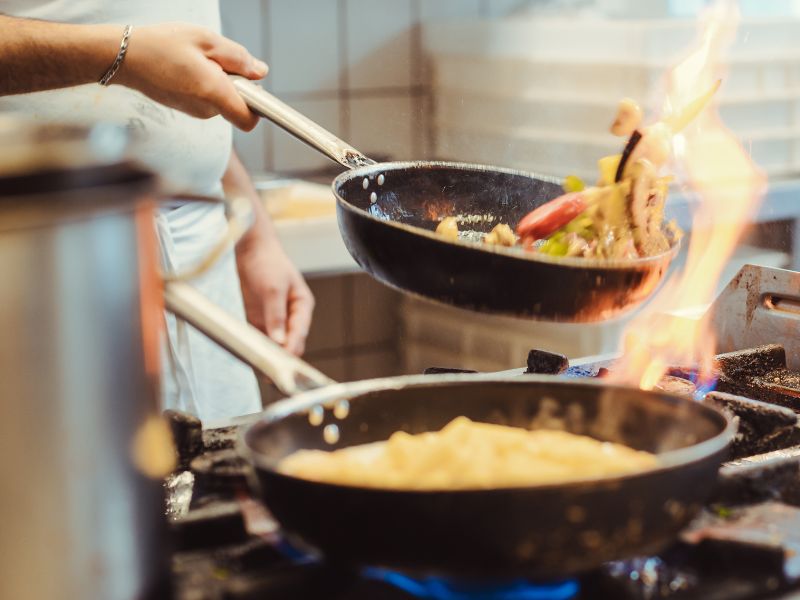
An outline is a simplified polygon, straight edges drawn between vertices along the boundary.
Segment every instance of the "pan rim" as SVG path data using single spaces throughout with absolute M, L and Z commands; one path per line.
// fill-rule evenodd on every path
M 349 400 L 373 391 L 414 387 L 432 387 L 457 383 L 481 382 L 495 385 L 509 383 L 521 385 L 533 383 L 558 383 L 609 390 L 644 391 L 631 386 L 610 385 L 600 381 L 554 376 L 531 375 L 499 377 L 495 374 L 478 374 L 407 375 L 333 384 L 305 392 L 277 402 L 265 410 L 259 419 L 240 431 L 237 440 L 238 451 L 259 468 L 275 476 L 302 483 L 352 491 L 401 494 L 411 496 L 453 494 L 468 494 L 557 489 L 603 485 L 610 485 L 639 477 L 648 476 L 688 465 L 723 451 L 730 443 L 737 430 L 735 421 L 722 411 L 671 393 L 650 391 L 645 393 L 679 404 L 695 403 L 710 414 L 715 414 L 725 422 L 725 427 L 716 435 L 699 443 L 657 454 L 658 463 L 655 467 L 634 472 L 610 476 L 602 476 L 536 485 L 483 488 L 437 489 L 398 489 L 349 485 L 324 482 L 292 476 L 281 472 L 250 445 L 250 440 L 257 431 L 287 416 L 344 399 Z
M 446 240 L 433 232 L 397 221 L 379 219 L 344 199 L 338 190 L 343 183 L 370 174 L 382 169 L 397 171 L 436 167 L 441 167 L 472 171 L 490 171 L 536 179 L 549 183 L 561 185 L 561 181 L 557 178 L 521 170 L 474 163 L 443 161 L 392 161 L 362 166 L 339 174 L 330 185 L 339 207 L 380 224 L 425 237 L 438 243 L 453 245 L 479 252 L 487 252 L 523 261 L 544 263 L 563 267 L 589 269 L 608 269 L 621 270 L 645 268 L 665 261 L 669 264 L 676 257 L 681 245 L 681 239 L 672 239 L 670 248 L 664 252 L 654 255 L 632 259 L 609 259 L 570 257 L 554 257 L 544 254 L 517 250 L 495 245 L 488 246 L 460 240 Z

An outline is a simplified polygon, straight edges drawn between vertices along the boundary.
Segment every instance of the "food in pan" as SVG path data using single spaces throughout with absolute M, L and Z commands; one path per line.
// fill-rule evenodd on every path
M 505 246 L 510 247 L 515 245 L 517 241 L 516 236 L 510 226 L 503 224 L 498 224 L 492 229 L 490 233 L 486 235 L 483 241 L 487 244 Z
M 437 234 L 449 240 L 453 241 L 459 238 L 459 232 L 457 220 L 455 217 L 445 217 L 438 225 L 436 229 Z
M 670 178 L 660 173 L 671 155 L 673 138 L 701 112 L 719 87 L 717 82 L 708 91 L 682 109 L 649 126 L 642 127 L 642 110 L 633 100 L 623 99 L 619 104 L 616 117 L 610 128 L 612 134 L 629 138 L 622 153 L 602 158 L 598 161 L 600 175 L 596 185 L 589 187 L 572 175 L 564 180 L 564 194 L 536 208 L 517 222 L 515 234 L 507 224 L 499 224 L 489 234 L 481 235 L 485 244 L 520 247 L 529 251 L 559 257 L 565 256 L 610 259 L 630 259 L 656 255 L 667 251 L 682 234 L 674 223 L 664 224 L 664 209 Z M 446 216 L 436 229 L 437 233 L 451 240 L 475 241 L 474 232 L 459 232 L 457 219 Z
M 454 419 L 440 431 L 412 435 L 398 431 L 386 441 L 350 447 L 334 451 L 300 450 L 286 457 L 279 465 L 280 472 L 305 479 L 336 484 L 376 488 L 406 490 L 447 490 L 522 487 L 566 482 L 583 479 L 626 474 L 653 468 L 658 464 L 655 455 L 616 444 L 556 430 L 526 430 L 521 428 L 475 422 L 463 416 Z
M 673 137 L 701 112 L 719 87 L 719 80 L 706 92 L 681 110 L 650 126 L 641 127 L 642 111 L 634 101 L 626 98 L 620 102 L 616 117 L 610 128 L 611 134 L 630 137 L 622 153 L 602 158 L 598 163 L 600 175 L 597 185 L 588 188 L 574 179 L 565 182 L 565 194 L 539 207 L 521 219 L 515 228 L 523 246 L 530 250 L 553 256 L 573 256 L 603 258 L 636 258 L 659 254 L 669 249 L 671 242 L 682 234 L 674 224 L 664 225 L 664 207 L 670 178 L 659 175 L 671 154 Z

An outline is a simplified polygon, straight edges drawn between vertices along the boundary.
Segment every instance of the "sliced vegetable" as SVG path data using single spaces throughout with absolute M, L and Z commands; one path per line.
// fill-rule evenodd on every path
M 566 256 L 569 248 L 568 242 L 564 240 L 563 236 L 558 237 L 554 237 L 547 240 L 540 246 L 538 250 L 539 252 L 553 256 Z
M 623 151 L 614 179 L 615 183 L 622 180 L 627 162 L 636 147 L 642 139 L 642 133 L 636 129 L 631 135 Z
M 565 231 L 568 233 L 576 233 L 580 234 L 591 229 L 593 223 L 592 218 L 586 215 L 580 215 L 565 226 Z
M 568 193 L 572 192 L 576 192 L 583 191 L 586 187 L 584 182 L 578 176 L 570 175 L 565 178 L 563 185 L 564 191 Z
M 634 242 L 638 251 L 643 252 L 646 239 L 649 231 L 651 190 L 655 179 L 655 170 L 652 164 L 645 159 L 639 159 L 630 169 L 632 182 L 628 202 L 628 208 Z
M 600 173 L 600 177 L 598 185 L 603 186 L 613 184 L 614 180 L 621 158 L 621 154 L 615 154 L 617 155 L 612 155 L 601 158 L 598 162 L 598 168 Z
M 522 237 L 530 236 L 538 239 L 546 237 L 566 225 L 586 209 L 587 204 L 583 192 L 572 192 L 559 197 L 538 207 L 523 217 L 517 226 L 517 233 Z
M 695 118 L 699 115 L 709 102 L 721 85 L 721 80 L 716 80 L 706 92 L 685 106 L 680 112 L 672 114 L 663 120 L 666 125 L 672 130 L 673 134 L 679 132 L 684 128 Z

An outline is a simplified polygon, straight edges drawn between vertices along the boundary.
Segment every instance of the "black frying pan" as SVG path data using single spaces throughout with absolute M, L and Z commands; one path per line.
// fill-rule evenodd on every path
M 272 405 L 244 435 L 242 450 L 255 466 L 261 496 L 289 539 L 299 546 L 321 552 L 329 562 L 352 566 L 380 566 L 415 574 L 441 574 L 474 578 L 518 576 L 552 579 L 590 569 L 605 561 L 647 554 L 666 546 L 698 511 L 709 492 L 735 429 L 721 413 L 698 403 L 664 393 L 604 385 L 600 382 L 533 376 L 500 379 L 477 375 L 410 376 L 337 384 L 296 358 L 290 356 L 252 328 L 229 317 L 184 284 L 169 283 L 165 294 L 167 307 L 269 377 L 287 394 L 303 393 Z M 397 429 L 415 433 L 439 429 L 459 414 L 480 421 L 531 428 L 542 427 L 562 429 L 660 454 L 661 467 L 631 475 L 544 486 L 503 489 L 451 491 L 394 491 L 317 483 L 280 474 L 275 468 L 282 459 L 299 448 L 332 449 L 387 439 Z M 345 398 L 350 404 L 349 417 L 338 419 L 330 408 Z M 327 406 L 322 424 L 311 425 L 309 411 L 319 405 Z M 328 445 L 322 433 L 327 426 L 337 426 L 340 438 Z
M 336 178 L 333 184 L 340 230 L 346 246 L 358 264 L 374 277 L 395 288 L 453 306 L 484 312 L 544 320 L 583 322 L 603 321 L 623 314 L 641 304 L 657 288 L 678 248 L 676 243 L 668 252 L 647 258 L 611 260 L 551 257 L 507 248 L 496 248 L 465 242 L 449 242 L 433 233 L 442 217 L 459 215 L 461 228 L 487 233 L 499 222 L 514 227 L 523 215 L 564 192 L 557 180 L 518 171 L 478 165 L 437 162 L 401 162 L 377 164 L 251 82 L 234 77 L 236 87 L 251 108 L 350 170 Z

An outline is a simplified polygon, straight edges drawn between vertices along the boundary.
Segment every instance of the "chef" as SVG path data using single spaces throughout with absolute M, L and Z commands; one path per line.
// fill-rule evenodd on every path
M 143 159 L 155 170 L 166 175 L 172 185 L 188 193 L 216 196 L 237 194 L 252 198 L 256 223 L 241 242 L 193 284 L 210 299 L 232 313 L 251 322 L 291 352 L 302 354 L 315 302 L 305 282 L 283 251 L 244 167 L 232 148 L 232 124 L 246 131 L 254 128 L 258 120 L 238 95 L 225 73 L 238 74 L 257 81 L 267 74 L 267 65 L 249 54 L 245 48 L 221 36 L 218 0 L 0 0 L 0 111 L 17 111 L 42 120 L 100 120 L 124 123 L 144 141 Z M 166 314 L 166 339 L 164 345 L 163 407 L 188 411 L 207 421 L 255 412 L 261 408 L 258 386 L 252 371 L 182 322 Z M 164 270 L 175 272 L 191 266 L 220 239 L 226 225 L 224 211 L 220 204 L 192 203 L 174 199 L 164 203 L 156 218 Z

